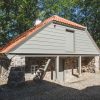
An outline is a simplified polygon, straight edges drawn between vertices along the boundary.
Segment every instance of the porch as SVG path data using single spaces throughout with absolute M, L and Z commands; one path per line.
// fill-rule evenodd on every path
M 6 62 L 2 62 L 4 63 L 0 62 L 2 63 L 1 70 L 1 78 L 2 76 L 3 78 L 2 73 L 5 74 L 9 72 L 12 67 L 16 67 L 21 66 L 19 67 L 24 67 L 23 70 L 25 74 L 25 79 L 26 81 L 30 80 L 34 80 L 33 79 L 38 69 L 40 68 L 44 69 L 46 65 L 47 68 L 45 70 L 45 74 L 43 78 L 43 79 L 49 81 L 47 80 L 52 81 L 50 80 L 57 81 L 68 82 L 73 79 L 76 78 L 81 77 L 82 75 L 82 73 L 87 72 L 93 72 L 91 73 L 99 72 L 99 56 L 95 55 L 15 55 L 17 56 L 8 55 L 8 57 L 12 60 L 7 61 L 7 58 L 6 58 L 2 60 Z M 6 61 L 7 63 L 9 62 L 9 68 L 5 69 L 7 66 Z M 51 60 L 47 65 L 47 61 L 50 59 Z M 11 57 L 13 58 L 10 58 Z M 6 70 L 8 71 L 5 71 Z M 7 75 L 6 76 L 7 78 Z
M 46 65 L 45 73 L 46 72 L 43 78 L 45 80 L 61 81 L 65 81 L 65 82 L 70 80 L 71 78 L 75 77 L 79 78 L 78 77 L 82 76 L 82 73 L 86 72 L 90 72 L 94 73 L 99 71 L 99 57 L 94 55 L 20 55 L 16 56 L 12 62 L 14 62 L 12 66 L 24 66 L 25 78 L 27 80 L 33 80 L 34 77 L 38 69 L 40 68 L 44 69 Z M 52 60 L 48 63 L 47 65 L 48 60 Z

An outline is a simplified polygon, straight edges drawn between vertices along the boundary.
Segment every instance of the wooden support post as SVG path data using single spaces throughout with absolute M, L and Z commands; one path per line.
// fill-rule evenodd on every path
M 82 64 L 80 63 L 82 63 L 82 59 L 80 55 L 78 61 L 79 73 L 79 77 L 81 74 L 81 68 Z
M 58 79 L 59 75 L 58 77 L 59 73 L 59 56 L 57 56 L 56 59 L 56 80 L 58 80 Z
M 1 67 L 1 73 L 0 77 L 2 77 L 4 69 L 2 65 Z
M 0 76 L 1 78 L 2 70 L 2 66 L 0 64 Z
M 95 61 L 95 65 L 94 63 L 95 67 L 95 73 L 99 73 L 100 69 L 100 65 L 98 64 L 100 64 L 100 60 L 99 56 L 96 56 L 94 57 Z

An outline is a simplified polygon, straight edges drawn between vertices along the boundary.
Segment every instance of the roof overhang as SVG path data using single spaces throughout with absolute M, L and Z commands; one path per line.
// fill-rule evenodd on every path
M 85 57 L 89 57 L 100 56 L 100 54 L 16 54 L 12 53 L 14 54 L 5 54 L 10 58 L 16 56 L 16 55 L 28 57 L 54 57 L 58 56 L 63 57 L 76 57 L 80 56 Z

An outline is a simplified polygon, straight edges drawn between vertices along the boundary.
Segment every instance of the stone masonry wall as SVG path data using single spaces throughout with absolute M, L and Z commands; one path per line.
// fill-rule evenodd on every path
M 82 60 L 82 72 L 89 72 L 94 73 L 95 71 L 95 58 L 93 57 L 83 57 Z
M 90 72 L 94 73 L 95 71 L 95 58 L 93 57 L 82 57 L 82 72 Z M 72 71 L 73 68 L 74 70 L 75 68 L 78 73 L 78 57 L 68 57 L 66 58 L 65 59 L 65 70 L 68 70 L 71 69 L 71 70 Z M 70 74 L 71 73 L 73 73 L 71 72 L 69 70 Z M 67 72 L 68 72 L 68 71 L 67 71 Z
M 8 78 L 10 71 L 10 70 L 12 67 L 16 67 L 21 66 L 19 67 L 24 66 L 25 66 L 25 57 L 15 56 L 11 59 L 10 59 L 6 57 L 2 58 L 0 61 L 0 66 L 2 66 L 2 71 L 0 77 L 0 84 L 4 84 L 7 83 Z

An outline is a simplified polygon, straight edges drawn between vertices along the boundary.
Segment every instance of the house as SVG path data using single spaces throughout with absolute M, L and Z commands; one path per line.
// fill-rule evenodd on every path
M 5 64 L 7 61 L 7 59 L 10 59 L 10 62 L 7 70 L 12 67 L 20 66 L 24 66 L 25 68 L 25 73 L 32 73 L 32 76 L 38 68 L 42 66 L 46 66 L 46 62 L 48 63 L 46 72 L 47 70 L 48 75 L 46 77 L 49 79 L 61 81 L 64 81 L 70 77 L 70 75 L 73 75 L 77 73 L 80 76 L 82 72 L 86 71 L 91 72 L 98 72 L 99 70 L 99 57 L 100 51 L 96 44 L 87 30 L 87 28 L 81 25 L 71 21 L 67 20 L 56 15 L 53 16 L 45 20 L 39 24 L 21 34 L 21 35 L 15 38 L 4 46 L 5 47 L 1 49 L 0 52 L 4 57 L 3 58 L 5 61 L 6 62 L 2 65 L 0 66 L 5 66 Z M 49 58 L 51 60 L 49 65 L 48 61 Z M 3 74 L 5 72 L 4 70 Z

